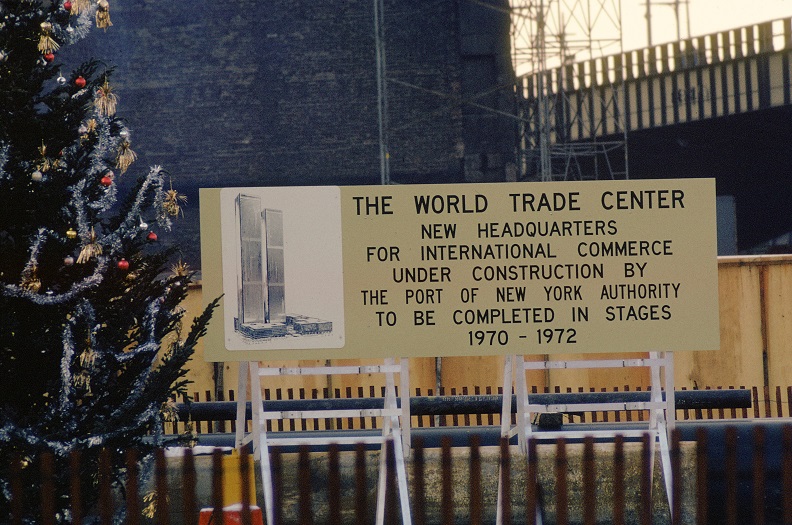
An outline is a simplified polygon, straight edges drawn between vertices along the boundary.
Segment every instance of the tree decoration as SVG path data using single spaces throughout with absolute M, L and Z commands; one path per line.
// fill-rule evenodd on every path
M 112 91 L 112 89 L 106 77 L 104 83 L 97 90 L 94 102 L 96 108 L 100 115 L 110 117 L 116 114 L 117 96 Z
M 90 347 L 91 342 L 89 338 L 86 342 L 87 346 L 85 350 L 80 354 L 79 358 L 79 362 L 80 366 L 86 369 L 92 368 L 96 359 L 96 355 Z
M 184 195 L 180 194 L 175 190 L 171 187 L 171 188 L 165 192 L 165 197 L 163 201 L 163 208 L 166 213 L 171 216 L 178 216 L 180 213 L 183 217 L 183 212 L 180 206 L 186 204 L 188 198 Z
M 138 155 L 131 149 L 129 140 L 123 140 L 119 147 L 118 156 L 116 160 L 116 167 L 121 171 L 122 175 L 136 159 Z
M 23 289 L 36 294 L 41 288 L 41 282 L 38 277 L 37 273 L 38 273 L 36 264 L 32 264 L 25 269 L 22 274 L 22 279 L 19 286 Z
M 82 370 L 74 376 L 73 384 L 76 389 L 84 391 L 84 396 L 89 397 L 92 395 L 91 386 L 91 378 L 87 370 Z
M 170 268 L 174 277 L 184 277 L 189 275 L 190 271 L 189 266 L 184 262 L 180 258 L 180 260 Z
M 56 162 L 51 160 L 47 155 L 47 150 L 46 145 L 42 142 L 38 149 L 40 157 L 41 157 L 38 163 L 38 169 L 43 173 L 48 171 L 57 164 Z
M 69 3 L 71 3 L 71 8 L 70 10 L 72 15 L 77 15 L 89 9 L 90 5 L 90 0 L 73 0 Z
M 108 0 L 99 0 L 97 4 L 97 8 L 95 17 L 97 27 L 105 29 L 113 25 L 110 20 L 109 9 L 109 4 Z
M 217 300 L 194 319 L 190 330 L 182 330 L 183 307 L 193 274 L 166 275 L 174 250 L 151 243 L 161 231 L 170 229 L 173 216 L 178 214 L 179 194 L 170 195 L 166 173 L 158 166 L 152 167 L 121 193 L 109 168 L 120 176 L 135 160 L 124 121 L 117 114 L 119 99 L 112 89 L 112 70 L 95 58 L 79 64 L 81 50 L 66 53 L 69 59 L 54 67 L 61 49 L 87 36 L 94 21 L 101 27 L 110 27 L 109 4 L 102 0 L 0 0 L 0 313 L 0 521 L 29 525 L 51 521 L 52 525 L 70 525 L 80 520 L 74 514 L 68 480 L 74 474 L 81 481 L 79 505 L 90 522 L 98 520 L 99 481 L 95 475 L 101 449 L 110 450 L 113 498 L 123 498 L 125 462 L 121 450 L 136 448 L 147 463 L 153 450 L 180 439 L 163 435 L 163 403 L 185 394 L 187 364 L 206 329 Z M 41 516 L 41 453 L 53 453 L 53 514 Z M 10 466 L 16 454 L 26 459 L 20 493 L 12 489 Z M 114 524 L 133 521 L 122 506 L 108 520 Z M 78 473 L 69 470 L 69 457 L 78 450 L 82 458 Z M 12 514 L 12 492 L 23 504 Z M 93 43 L 83 48 L 97 51 Z
M 38 45 L 38 50 L 44 55 L 52 53 L 60 48 L 59 44 L 53 39 L 51 34 L 53 29 L 52 23 L 45 21 L 40 24 L 41 33 Z
M 89 241 L 82 249 L 76 262 L 79 264 L 83 264 L 102 254 L 103 250 L 101 244 L 98 243 L 96 233 L 92 227 L 90 234 Z
M 147 234 L 147 240 L 150 242 L 156 242 L 158 239 L 158 237 L 156 233 L 152 231 Z

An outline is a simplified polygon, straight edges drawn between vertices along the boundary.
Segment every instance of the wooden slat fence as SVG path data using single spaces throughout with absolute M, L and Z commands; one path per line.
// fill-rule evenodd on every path
M 658 500 L 651 497 L 650 441 L 647 433 L 640 443 L 638 479 L 625 475 L 625 440 L 618 437 L 606 456 L 590 437 L 583 440 L 582 461 L 573 465 L 569 455 L 572 444 L 562 438 L 556 439 L 551 454 L 538 454 L 536 441 L 530 441 L 527 456 L 510 457 L 512 449 L 504 439 L 500 442 L 499 459 L 504 481 L 503 524 L 520 523 L 535 525 L 542 517 L 559 524 L 578 522 L 589 524 L 604 521 L 617 524 L 657 522 Z M 683 472 L 680 430 L 673 432 L 671 443 L 674 505 L 665 511 L 668 523 L 738 523 L 743 524 L 792 523 L 792 425 L 787 425 L 774 434 L 759 424 L 752 426 L 740 449 L 737 428 L 733 425 L 720 434 L 724 442 L 711 445 L 706 426 L 695 429 L 695 467 Z M 273 448 L 272 463 L 275 491 L 275 515 L 278 523 L 370 523 L 373 494 L 366 473 L 366 449 L 361 445 L 354 448 L 354 472 L 341 472 L 338 446 L 334 446 L 317 458 L 306 446 L 298 449 L 297 497 L 287 494 L 283 452 Z M 439 489 L 427 477 L 427 451 L 417 438 L 410 466 L 412 473 L 410 486 L 413 523 L 417 525 L 432 523 L 452 524 L 462 515 L 473 525 L 489 521 L 494 512 L 492 498 L 485 498 L 483 487 L 494 480 L 485 480 L 478 437 L 472 436 L 466 455 L 452 449 L 450 438 L 441 439 Z M 143 486 L 153 486 L 157 496 L 153 522 L 162 525 L 170 523 L 176 514 L 178 523 L 196 524 L 200 508 L 211 508 L 213 523 L 224 523 L 222 451 L 213 451 L 210 497 L 198 497 L 195 461 L 191 449 L 185 449 L 180 469 L 168 475 L 169 460 L 162 449 L 155 451 L 154 481 L 141 479 L 137 451 L 127 450 L 125 525 L 148 523 L 141 515 Z M 0 522 L 16 525 L 31 520 L 44 524 L 55 523 L 56 489 L 53 485 L 53 455 L 44 452 L 37 462 L 43 474 L 39 501 L 22 501 L 19 459 L 11 465 L 11 516 L 0 516 Z M 71 523 L 113 524 L 122 502 L 113 498 L 109 454 L 105 449 L 98 464 L 99 495 L 97 508 L 82 508 L 81 484 L 74 479 L 70 485 Z M 395 487 L 393 446 L 388 442 L 386 523 L 400 523 Z M 249 461 L 240 461 L 242 523 L 253 524 L 247 486 Z M 595 480 L 604 475 L 612 477 L 612 492 L 604 493 Z M 355 494 L 352 498 L 341 497 L 342 476 Z M 452 468 L 452 456 L 467 458 L 465 469 Z M 79 452 L 71 455 L 72 472 L 78 472 Z M 552 473 L 552 480 L 539 480 L 541 470 Z M 319 466 L 328 472 L 311 481 Z M 773 464 L 768 452 L 776 453 L 781 464 Z M 629 506 L 627 500 L 637 501 L 637 511 Z M 427 501 L 439 498 L 439 505 L 427 505 Z M 691 494 L 683 498 L 683 491 L 692 486 Z M 182 496 L 172 498 L 177 486 Z M 582 482 L 575 482 L 578 467 Z M 713 458 L 714 453 L 721 453 L 725 459 Z M 683 509 L 683 500 L 694 502 Z M 629 521 L 628 510 L 637 520 Z

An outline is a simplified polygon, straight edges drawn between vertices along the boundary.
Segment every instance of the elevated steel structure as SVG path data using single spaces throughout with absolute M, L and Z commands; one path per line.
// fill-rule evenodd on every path
M 512 0 L 512 34 L 514 67 L 517 74 L 517 96 L 521 120 L 518 149 L 519 168 L 521 180 L 575 180 L 627 178 L 627 153 L 623 85 L 615 83 L 616 78 L 621 78 L 623 63 L 610 62 L 622 54 L 621 0 Z M 566 131 L 585 125 L 586 140 L 575 139 Z M 616 127 L 605 134 L 603 127 L 608 122 L 614 122 Z M 621 154 L 623 160 L 614 167 L 612 160 Z M 571 101 L 568 96 L 583 97 Z

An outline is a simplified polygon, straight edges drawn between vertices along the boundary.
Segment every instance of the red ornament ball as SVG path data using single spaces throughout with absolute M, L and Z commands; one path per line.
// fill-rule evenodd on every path
M 78 76 L 75 80 L 74 82 L 77 87 L 81 89 L 85 87 L 87 83 L 86 79 L 82 76 Z
M 69 255 L 64 258 L 64 265 L 68 267 L 68 266 L 72 266 L 74 263 L 75 262 L 73 257 L 70 255 Z
M 103 186 L 108 187 L 113 183 L 113 179 L 107 175 L 104 175 L 100 180 L 100 182 Z
M 129 263 L 126 259 L 122 258 L 117 263 L 118 270 L 119 269 L 123 271 L 127 271 L 129 268 Z
M 71 11 L 72 5 L 72 3 L 68 0 L 66 0 L 63 4 L 63 6 L 64 10 L 69 11 Z
M 55 57 L 54 53 L 48 53 L 43 56 L 46 62 L 50 63 L 50 62 L 54 61 Z
M 147 238 L 148 241 L 153 242 L 157 241 L 158 237 L 156 233 L 152 231 L 148 233 Z

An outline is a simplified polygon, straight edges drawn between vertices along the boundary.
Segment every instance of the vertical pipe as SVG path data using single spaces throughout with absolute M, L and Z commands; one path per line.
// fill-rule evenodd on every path
M 511 465 L 510 452 L 508 438 L 501 436 L 500 443 L 500 469 L 502 497 L 502 516 L 501 525 L 511 525 L 512 521 L 511 496 Z
M 478 435 L 471 435 L 469 443 L 470 447 L 470 507 L 469 512 L 471 525 L 482 525 L 483 521 L 482 484 L 481 471 L 480 438 Z
M 182 467 L 183 516 L 185 525 L 198 525 L 198 510 L 196 500 L 196 473 L 194 456 L 191 448 L 185 448 L 184 453 Z M 137 487 L 134 494 L 130 494 L 132 488 L 128 488 L 127 498 L 128 504 L 128 512 L 130 512 L 129 504 L 137 506 Z M 132 464 L 136 470 L 137 465 L 137 458 L 128 454 L 127 459 L 128 470 Z M 136 511 L 138 515 L 140 511 Z M 138 525 L 137 521 L 134 525 Z
M 329 508 L 329 523 L 332 525 L 341 525 L 341 484 L 339 454 L 339 445 L 334 443 L 329 445 L 328 454 L 328 484 L 327 493 Z
M 654 445 L 648 434 L 644 434 L 642 438 L 641 487 L 641 525 L 651 525 L 652 521 L 652 499 L 651 495 L 652 479 L 652 448 Z
M 566 441 L 563 437 L 556 440 L 556 458 L 555 465 L 556 487 L 556 521 L 557 525 L 568 525 L 568 495 L 567 472 L 567 460 Z
M 764 525 L 765 521 L 765 427 L 757 424 L 754 428 L 753 479 L 753 523 L 757 525 Z
M 536 440 L 532 439 L 528 439 L 527 446 L 527 468 L 526 491 L 526 525 L 537 525 L 538 497 L 538 486 L 537 482 L 538 468 L 538 462 Z
M 298 487 L 298 523 L 301 525 L 313 525 L 313 517 L 311 495 L 310 470 L 310 462 L 308 446 L 300 444 L 298 454 L 298 470 L 299 474 Z
M 80 472 L 81 454 L 79 450 L 73 450 L 70 455 L 70 492 L 72 519 L 72 525 L 81 525 L 83 512 L 82 507 L 81 480 Z M 128 493 L 131 489 L 131 483 L 127 482 L 127 489 Z M 128 473 L 130 472 L 128 467 Z
M 213 510 L 212 517 L 213 523 L 220 524 L 224 523 L 222 488 L 223 484 L 222 461 L 222 453 L 220 449 L 214 449 L 212 456 L 212 493 L 211 498 Z M 162 499 L 165 499 L 166 492 L 162 492 Z M 165 485 L 164 490 L 167 490 L 167 485 Z M 160 499 L 158 495 L 158 504 Z
M 390 185 L 389 166 L 388 129 L 387 117 L 388 113 L 386 64 L 384 42 L 384 0 L 374 0 L 374 22 L 376 66 L 378 123 L 379 139 L 381 185 Z
M 592 436 L 586 436 L 584 439 L 583 464 L 583 525 L 596 525 L 596 478 L 595 465 L 594 440 Z
M 737 525 L 737 432 L 735 427 L 730 426 L 726 428 L 725 445 L 725 451 L 726 501 L 725 501 L 727 520 L 727 525 Z
M 240 478 L 241 498 L 241 521 L 242 525 L 252 525 L 251 504 L 251 494 L 250 471 L 251 463 L 247 448 L 243 447 L 239 451 L 239 464 L 238 466 Z
M 276 447 L 270 447 L 270 465 L 272 473 L 273 495 L 272 501 L 273 509 L 272 508 L 273 522 L 276 524 L 282 523 L 283 503 L 283 472 L 282 457 L 280 449 Z
M 396 466 L 395 455 L 395 446 L 392 439 L 388 439 L 385 446 L 386 462 L 386 483 L 385 506 L 385 523 L 391 525 L 395 525 L 399 523 L 399 504 L 397 496 Z
M 41 523 L 44 525 L 55 525 L 55 497 L 54 474 L 54 458 L 52 453 L 48 452 L 44 452 L 40 456 L 41 486 Z
M 783 434 L 782 483 L 783 517 L 783 523 L 786 525 L 792 525 L 792 425 L 787 424 L 783 428 Z
M 366 450 L 364 444 L 360 443 L 355 446 L 355 523 L 360 524 L 367 523 L 367 497 L 366 464 Z
M 704 427 L 699 427 L 696 432 L 696 472 L 697 494 L 696 519 L 696 523 L 701 524 L 706 524 L 708 517 L 708 472 L 707 455 L 708 451 L 707 432 Z
M 412 450 L 413 482 L 413 523 L 416 525 L 426 525 L 426 519 L 425 475 L 424 442 L 423 437 L 415 437 Z
M 451 439 L 447 436 L 441 437 L 441 523 L 444 525 L 453 525 L 454 521 L 454 511 L 452 481 L 451 448 Z
M 624 472 L 625 468 L 624 445 L 624 437 L 621 435 L 616 435 L 614 443 L 613 470 L 613 525 L 624 525 L 625 497 Z
M 106 448 L 102 448 L 99 457 L 99 505 L 100 521 L 102 525 L 112 525 L 113 521 L 113 505 L 111 487 L 111 466 L 110 451 Z
M 670 453 L 672 484 L 672 507 L 671 511 L 672 521 L 672 525 L 681 525 L 682 509 L 682 486 L 681 463 L 680 434 L 680 429 L 674 429 L 671 434 Z

